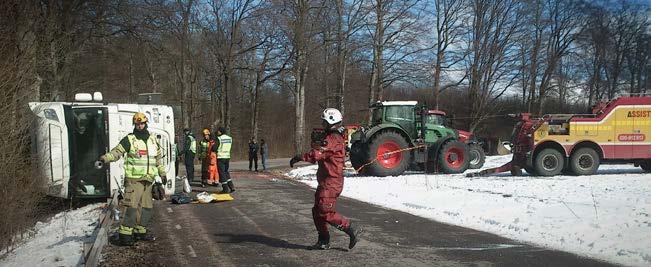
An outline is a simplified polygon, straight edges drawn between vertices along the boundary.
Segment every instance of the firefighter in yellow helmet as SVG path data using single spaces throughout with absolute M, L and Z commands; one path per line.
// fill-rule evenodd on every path
M 124 156 L 124 163 L 125 175 L 123 200 L 119 203 L 122 216 L 119 229 L 119 245 L 132 246 L 137 240 L 148 241 L 154 241 L 154 237 L 146 228 L 151 220 L 153 212 L 152 187 L 156 176 L 160 176 L 163 184 L 167 184 L 166 171 L 161 159 L 163 151 L 155 136 L 150 134 L 147 129 L 148 120 L 144 113 L 138 112 L 133 116 L 134 130 L 120 141 L 109 153 L 100 156 L 100 160 L 105 163 L 114 162 Z

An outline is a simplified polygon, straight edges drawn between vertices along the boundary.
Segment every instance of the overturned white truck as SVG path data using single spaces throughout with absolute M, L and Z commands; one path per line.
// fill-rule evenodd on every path
M 163 160 L 170 178 L 174 177 L 176 152 L 175 147 L 174 116 L 172 107 L 163 105 L 102 103 L 101 93 L 94 94 L 77 94 L 74 102 L 30 102 L 29 107 L 36 116 L 32 130 L 32 149 L 38 161 L 37 166 L 46 187 L 48 195 L 64 198 L 95 198 L 110 197 L 114 191 L 123 188 L 124 172 L 124 163 L 123 159 L 102 168 L 96 168 L 95 163 L 98 157 L 117 145 L 121 139 L 133 130 L 132 117 L 136 112 L 144 112 L 149 120 L 148 131 L 157 138 L 164 152 Z M 174 194 L 175 179 L 171 178 L 164 187 L 167 195 Z

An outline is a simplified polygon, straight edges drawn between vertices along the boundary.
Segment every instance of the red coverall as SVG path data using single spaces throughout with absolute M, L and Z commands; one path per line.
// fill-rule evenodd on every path
M 219 184 L 219 177 L 217 163 L 217 156 L 215 152 L 211 152 L 209 155 L 210 161 L 208 173 L 208 184 L 212 184 L 215 185 Z
M 325 138 L 325 145 L 319 148 L 314 148 L 309 152 L 304 154 L 302 160 L 313 163 L 318 162 L 317 178 L 318 184 L 315 195 L 315 204 L 312 211 L 314 221 L 317 231 L 321 234 L 328 234 L 328 223 L 336 227 L 342 231 L 348 229 L 351 221 L 335 211 L 336 200 L 342 191 L 344 182 L 343 172 L 345 157 L 345 148 L 343 135 L 336 131 L 330 131 Z
M 216 152 L 213 151 L 213 147 L 214 148 L 216 144 L 214 140 L 211 140 L 209 143 L 208 149 L 208 153 L 207 157 L 203 160 L 207 161 L 203 164 L 206 164 L 207 168 L 207 172 L 206 176 L 207 180 L 207 183 L 211 185 L 215 185 L 219 184 L 219 178 L 217 166 L 217 157 Z

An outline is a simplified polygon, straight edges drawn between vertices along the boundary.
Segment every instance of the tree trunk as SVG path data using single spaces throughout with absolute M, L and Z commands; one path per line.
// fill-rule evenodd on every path
M 337 51 L 337 75 L 336 102 L 336 106 L 340 111 L 343 115 L 345 113 L 344 100 L 346 76 L 347 60 L 347 40 L 345 40 L 344 35 L 347 35 L 347 32 L 344 32 L 343 26 L 344 6 L 343 0 L 336 0 L 337 14 L 337 45 L 336 43 Z

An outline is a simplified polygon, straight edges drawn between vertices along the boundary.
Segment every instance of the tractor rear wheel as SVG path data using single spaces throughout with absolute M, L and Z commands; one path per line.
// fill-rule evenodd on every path
M 479 144 L 474 143 L 469 145 L 469 150 L 468 154 L 470 159 L 469 162 L 469 169 L 477 169 L 482 168 L 485 162 L 485 153 L 483 149 Z
M 552 148 L 546 148 L 539 152 L 535 158 L 534 163 L 534 168 L 536 173 L 541 176 L 554 176 L 560 174 L 563 169 L 565 160 L 563 155 L 557 150 Z
M 469 164 L 468 147 L 465 143 L 458 141 L 449 141 L 442 145 L 442 146 L 438 153 L 438 163 L 440 170 L 444 173 L 449 174 L 462 173 L 468 169 Z
M 573 175 L 591 175 L 597 172 L 600 162 L 600 158 L 597 152 L 593 149 L 588 147 L 584 147 L 579 149 L 572 153 L 570 160 L 570 169 Z
M 370 142 L 368 146 L 367 162 L 374 162 L 364 167 L 364 173 L 369 175 L 378 176 L 394 176 L 401 175 L 409 166 L 411 159 L 411 155 L 410 151 L 406 151 L 396 152 L 402 149 L 408 148 L 408 144 L 404 137 L 398 133 L 391 131 L 385 131 L 375 135 Z

